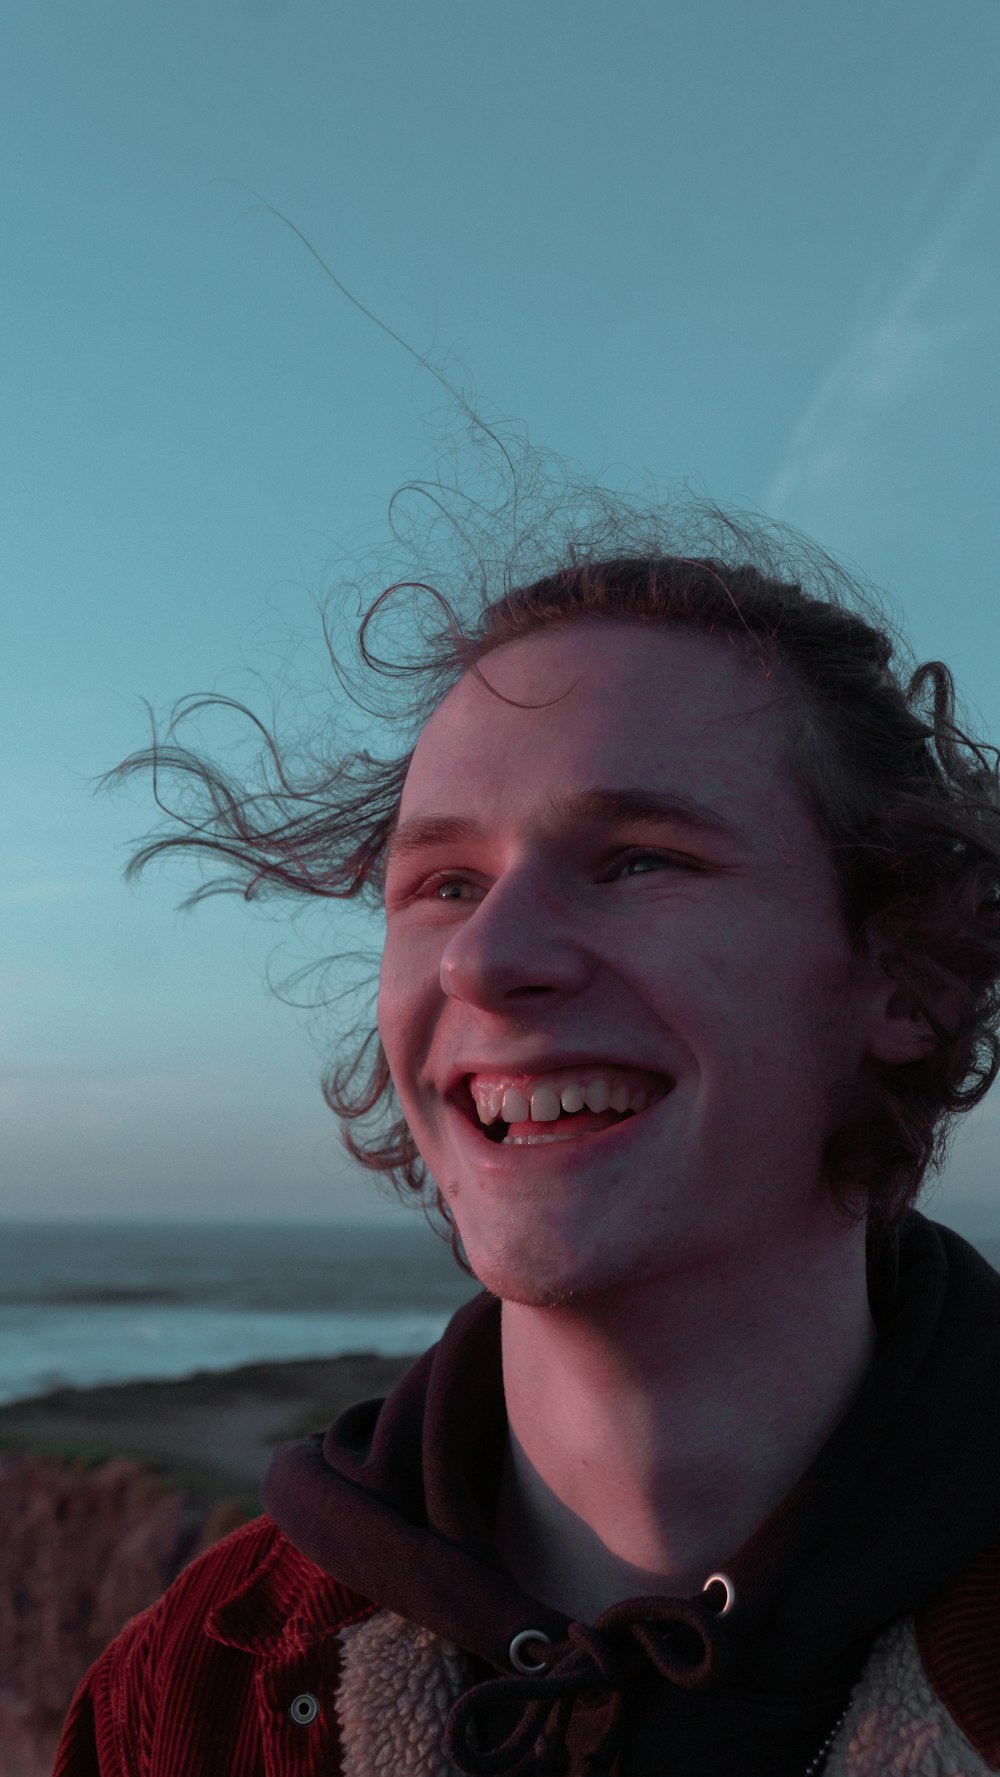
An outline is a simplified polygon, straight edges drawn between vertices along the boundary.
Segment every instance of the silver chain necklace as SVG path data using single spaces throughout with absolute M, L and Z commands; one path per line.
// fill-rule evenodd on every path
M 803 1777 L 813 1777 L 814 1773 L 818 1772 L 823 1764 L 835 1738 L 847 1717 L 850 1707 L 850 1701 L 829 1733 L 819 1751 L 804 1772 Z
M 837 1721 L 828 1733 L 821 1747 L 804 1772 L 802 1777 L 814 1777 L 824 1763 L 834 1740 L 847 1717 L 851 1705 L 849 1700 Z M 723 1572 L 717 1572 L 709 1576 L 702 1589 L 703 1594 L 707 1594 L 714 1585 L 719 1584 L 725 1589 L 725 1602 L 719 1610 L 719 1616 L 725 1616 L 735 1603 L 735 1590 L 731 1578 Z

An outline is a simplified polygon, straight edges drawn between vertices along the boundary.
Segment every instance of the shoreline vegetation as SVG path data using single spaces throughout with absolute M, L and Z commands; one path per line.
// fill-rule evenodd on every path
M 199 1371 L 180 1378 L 142 1380 L 80 1388 L 66 1385 L 41 1395 L 0 1405 L 0 1458 L 24 1452 L 79 1458 L 91 1466 L 106 1456 L 140 1460 L 205 1504 L 238 1494 L 254 1501 L 274 1448 L 281 1443 L 323 1429 L 350 1404 L 388 1394 L 420 1355 L 385 1357 L 367 1351 L 328 1358 L 253 1363 L 224 1371 Z
M 224 1372 L 202 1371 L 177 1379 L 141 1380 L 87 1388 L 65 1387 L 0 1406 L 0 1510 L 8 1533 L 0 1547 L 0 1769 L 5 1777 L 49 1777 L 67 1708 L 80 1678 L 129 1619 L 155 1601 L 189 1561 L 263 1509 L 258 1492 L 275 1446 L 326 1428 L 347 1406 L 388 1394 L 421 1354 L 394 1358 L 361 1352 L 323 1359 L 255 1363 Z

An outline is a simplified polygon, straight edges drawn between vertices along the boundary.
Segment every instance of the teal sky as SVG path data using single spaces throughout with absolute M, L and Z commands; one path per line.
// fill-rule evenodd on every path
M 1000 511 L 996 414 L 1000 389 L 999 0 L 843 0 L 838 4 L 560 0 L 339 6 L 317 0 L 99 1 L 7 0 L 0 29 L 5 196 L 0 371 L 0 569 L 2 573 L 0 947 L 2 1216 L 368 1216 L 380 1213 L 373 1185 L 347 1167 L 318 1089 L 323 1034 L 269 994 L 264 977 L 316 953 L 282 921 L 219 898 L 191 916 L 173 910 L 199 880 L 194 866 L 171 862 L 126 889 L 122 864 L 155 812 L 145 789 L 95 799 L 92 780 L 147 740 L 144 696 L 161 716 L 184 693 L 215 690 L 251 699 L 266 716 L 291 634 L 301 633 L 321 701 L 313 605 L 339 552 L 387 545 L 387 500 L 402 482 L 432 474 L 441 387 L 335 290 L 297 238 L 239 187 L 248 186 L 295 221 L 354 295 L 482 404 L 609 486 L 648 474 L 789 520 L 885 587 L 919 657 L 947 660 L 979 733 L 1000 743 Z M 1000 1221 L 1000 1127 L 994 1094 L 969 1118 L 932 1214 Z M 307 928 L 329 950 L 379 938 L 339 909 Z

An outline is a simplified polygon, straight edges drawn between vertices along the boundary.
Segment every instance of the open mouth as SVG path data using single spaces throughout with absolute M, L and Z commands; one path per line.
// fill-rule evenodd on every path
M 610 1108 L 596 1112 L 584 1106 L 571 1112 L 563 1108 L 555 1119 L 512 1124 L 499 1117 L 486 1125 L 479 1119 L 469 1088 L 468 1077 L 449 1098 L 454 1107 L 480 1138 L 495 1145 L 518 1146 L 534 1146 L 593 1138 L 607 1130 L 646 1114 L 671 1092 L 676 1082 L 665 1075 L 661 1088 L 644 1109 L 618 1111 Z

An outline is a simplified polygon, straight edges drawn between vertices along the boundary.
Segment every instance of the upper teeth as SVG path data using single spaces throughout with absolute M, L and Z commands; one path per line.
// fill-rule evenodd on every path
M 480 1121 L 488 1126 L 499 1117 L 510 1124 L 532 1120 L 542 1122 L 556 1120 L 562 1110 L 573 1113 L 585 1107 L 594 1112 L 601 1112 L 610 1108 L 618 1112 L 645 1110 L 652 1097 L 660 1096 L 647 1087 L 607 1073 L 598 1073 L 591 1077 L 584 1076 L 559 1082 L 526 1082 L 522 1085 L 489 1084 L 476 1080 L 469 1081 Z

